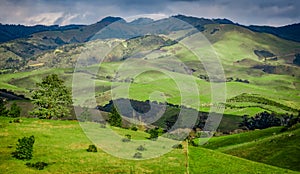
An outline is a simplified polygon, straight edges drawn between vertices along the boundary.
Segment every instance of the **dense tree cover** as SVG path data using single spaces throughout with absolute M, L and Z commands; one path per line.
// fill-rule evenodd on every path
M 255 115 L 254 117 L 248 117 L 247 115 L 243 116 L 243 120 L 240 124 L 241 127 L 244 127 L 250 130 L 259 129 L 263 129 L 274 126 L 283 126 L 290 127 L 295 124 L 299 122 L 300 122 L 300 112 L 297 117 L 295 117 L 292 115 L 285 114 L 283 115 L 279 115 L 275 113 L 270 113 L 265 111 Z
M 122 126 L 122 118 L 120 114 L 118 113 L 117 109 L 113 106 L 111 111 L 109 115 L 109 119 L 108 121 L 111 126 L 120 127 Z
M 17 148 L 16 146 L 16 151 L 12 153 L 13 157 L 14 157 L 18 159 L 24 160 L 28 160 L 32 158 L 33 146 L 35 139 L 33 135 L 29 137 L 24 137 L 20 139 L 18 139 Z
M 43 78 L 42 82 L 37 84 L 38 89 L 34 91 L 33 96 L 33 101 L 35 108 L 31 113 L 33 115 L 38 117 L 42 119 L 51 119 L 52 117 L 61 118 L 69 115 L 70 113 L 69 107 L 72 103 L 71 91 L 64 85 L 64 81 L 58 77 L 59 76 L 55 74 L 51 74 Z
M 259 129 L 263 129 L 274 126 L 280 126 L 281 124 L 281 120 L 278 118 L 277 118 L 275 113 L 269 113 L 265 111 L 266 112 L 259 113 L 257 114 L 253 117 L 243 116 L 243 120 L 240 125 L 241 126 L 243 126 L 250 130 Z

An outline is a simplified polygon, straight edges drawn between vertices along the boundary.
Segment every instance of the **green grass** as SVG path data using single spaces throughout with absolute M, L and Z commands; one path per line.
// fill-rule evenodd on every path
M 211 149 L 215 149 L 222 148 L 230 146 L 237 145 L 243 143 L 256 141 L 263 138 L 271 136 L 274 134 L 275 134 L 279 133 L 282 128 L 283 127 L 275 127 L 273 128 L 267 128 L 269 129 L 251 131 L 243 133 L 235 134 L 229 136 L 225 136 L 215 137 L 211 138 L 207 144 L 203 145 L 203 147 Z
M 59 121 L 22 118 L 23 122 L 21 123 L 7 123 L 12 119 L 0 117 L 1 129 L 0 137 L 1 141 L 0 146 L 0 150 L 1 154 L 0 159 L 0 170 L 6 173 L 35 173 L 38 171 L 25 166 L 26 161 L 21 161 L 11 157 L 11 152 L 13 152 L 16 146 L 17 139 L 26 136 L 34 135 L 36 139 L 34 146 L 33 159 L 28 162 L 32 162 L 43 161 L 51 164 L 39 173 L 89 173 L 93 172 L 102 173 L 157 173 L 161 172 L 166 173 L 185 173 L 184 163 L 185 157 L 182 150 L 175 150 L 159 158 L 140 161 L 125 160 L 114 157 L 98 149 L 98 153 L 88 153 L 86 150 L 90 144 L 94 144 L 86 137 L 77 121 Z M 117 128 L 112 129 L 121 134 L 132 134 L 133 138 L 141 138 L 146 136 L 146 134 L 142 132 L 138 132 L 127 130 L 121 131 Z M 10 144 L 13 148 L 7 148 Z
M 93 144 L 86 136 L 83 132 L 78 122 L 74 121 L 46 120 L 42 120 L 31 118 L 21 118 L 23 123 L 8 123 L 11 118 L 4 117 L 0 117 L 0 154 L 0 171 L 4 171 L 4 173 L 95 173 L 186 173 L 187 169 L 191 173 L 221 173 L 255 173 L 259 172 L 266 173 L 281 173 L 292 172 L 287 170 L 262 164 L 241 159 L 202 148 L 189 147 L 188 154 L 188 159 L 186 155 L 187 147 L 184 142 L 184 149 L 175 149 L 168 153 L 160 157 L 141 161 L 121 159 L 110 155 L 98 148 L 98 153 L 90 153 L 86 151 L 89 145 Z M 10 155 L 15 149 L 18 137 L 34 135 L 36 140 L 34 145 L 33 158 L 28 161 L 24 161 L 15 159 Z M 131 134 L 133 139 L 145 139 L 148 135 L 143 132 L 127 130 L 118 128 L 113 128 L 114 131 L 120 135 Z M 39 161 L 50 163 L 44 170 L 40 171 L 26 167 L 25 162 L 38 162 Z M 187 168 L 186 164 L 190 166 Z
M 257 130 L 249 132 L 244 133 L 212 138 L 204 147 L 212 149 L 232 155 L 276 166 L 293 170 L 300 171 L 299 165 L 298 165 L 300 161 L 299 157 L 300 151 L 299 147 L 300 141 L 300 125 L 295 125 L 292 129 L 282 133 L 280 131 L 283 127 L 278 127 L 270 128 L 263 130 Z
M 208 174 L 215 173 L 257 173 L 297 173 L 286 169 L 280 169 L 276 167 L 272 166 L 264 165 L 264 164 L 246 160 L 242 159 L 232 156 L 206 149 L 199 147 L 189 147 L 189 167 L 190 173 L 210 173 Z

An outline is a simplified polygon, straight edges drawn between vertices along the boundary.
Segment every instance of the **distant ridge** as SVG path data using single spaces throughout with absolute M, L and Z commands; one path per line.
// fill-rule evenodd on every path
M 28 26 L 17 24 L 19 25 L 11 24 L 0 24 L 0 43 L 9 41 L 20 38 L 25 38 L 29 37 L 33 34 L 46 31 L 58 31 L 75 30 L 79 30 L 83 28 L 92 28 L 97 24 L 102 24 L 106 25 L 117 21 L 119 22 L 123 22 L 130 25 L 145 25 L 157 22 L 152 19 L 148 18 L 138 18 L 131 22 L 126 22 L 123 18 L 119 17 L 108 16 L 99 21 L 94 24 L 86 25 L 81 25 L 73 24 L 64 26 L 54 25 L 48 26 L 42 25 Z M 211 19 L 195 17 L 191 16 L 187 16 L 179 14 L 172 17 L 182 20 L 192 25 L 200 31 L 204 31 L 204 25 L 216 23 L 219 24 L 229 24 L 238 25 L 249 29 L 256 32 L 263 32 L 275 35 L 281 38 L 298 42 L 300 42 L 300 23 L 280 27 L 264 26 L 257 26 L 255 25 L 245 26 L 237 24 L 228 19 Z M 103 26 L 103 25 L 100 27 L 95 27 L 100 30 Z M 168 18 L 157 20 L 160 21 L 168 19 Z

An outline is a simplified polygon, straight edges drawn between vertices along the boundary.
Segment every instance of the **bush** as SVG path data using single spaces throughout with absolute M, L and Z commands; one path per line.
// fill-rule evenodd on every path
M 29 137 L 23 137 L 22 139 L 18 139 L 18 143 L 16 149 L 16 151 L 12 153 L 13 157 L 18 158 L 16 159 L 28 160 L 32 158 L 33 145 L 35 141 L 35 139 L 33 135 Z
M 0 98 L 0 116 L 7 116 L 8 111 L 5 106 L 5 104 L 6 104 L 4 100 Z
M 156 140 L 158 137 L 159 133 L 158 128 L 153 128 L 155 129 L 150 129 L 148 133 L 150 134 L 150 135 L 149 139 L 154 140 Z
M 142 158 L 142 153 L 138 152 L 136 152 L 133 157 L 134 158 L 138 158 L 138 159 Z
M 147 149 L 142 145 L 141 145 L 136 149 L 139 151 L 145 151 Z
M 183 148 L 182 144 L 176 144 L 172 146 L 172 148 L 179 149 L 183 149 Z
M 8 113 L 9 116 L 14 118 L 19 117 L 20 117 L 21 112 L 21 108 L 15 103 L 17 102 L 14 102 L 11 107 L 11 108 Z
M 34 163 L 26 163 L 25 165 L 31 168 L 35 168 L 39 170 L 43 170 L 44 168 L 44 167 L 48 166 L 48 163 L 42 162 L 38 162 Z
M 102 123 L 100 123 L 100 128 L 106 128 L 106 124 Z
M 11 122 L 16 123 L 21 123 L 22 121 L 22 120 L 18 118 L 16 119 L 15 119 Z
M 126 133 L 125 138 L 122 139 L 122 142 L 127 142 L 131 141 L 131 135 L 127 134 Z
M 97 147 L 94 145 L 89 145 L 88 150 L 87 148 L 87 152 L 97 152 Z
M 139 129 L 135 126 L 133 126 L 132 125 L 131 130 L 136 131 Z

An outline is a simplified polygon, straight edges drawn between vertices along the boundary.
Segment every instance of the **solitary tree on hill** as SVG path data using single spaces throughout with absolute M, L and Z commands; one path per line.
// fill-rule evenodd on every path
M 59 76 L 55 74 L 51 74 L 43 78 L 42 82 L 36 84 L 38 88 L 38 89 L 33 92 L 33 102 L 35 107 L 31 114 L 38 117 L 42 119 L 50 119 L 54 117 L 61 118 L 66 116 L 70 114 L 69 106 L 73 103 L 72 102 L 71 91 L 64 85 L 64 81 L 58 77 Z

